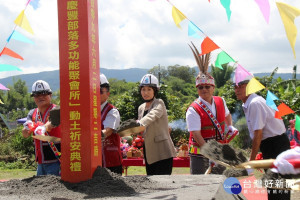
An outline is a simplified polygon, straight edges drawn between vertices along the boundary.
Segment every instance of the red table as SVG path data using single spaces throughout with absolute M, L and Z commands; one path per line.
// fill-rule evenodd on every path
M 126 177 L 127 175 L 127 171 L 129 166 L 145 166 L 145 162 L 143 158 L 129 158 L 127 159 L 123 159 L 123 160 L 122 164 L 124 169 L 125 175 Z M 188 157 L 175 157 L 177 158 L 173 158 L 173 167 L 190 167 L 190 158 Z

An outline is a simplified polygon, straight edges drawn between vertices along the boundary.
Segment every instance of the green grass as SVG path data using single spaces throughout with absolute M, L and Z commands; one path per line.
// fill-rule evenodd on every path
M 12 169 L 10 170 L 0 170 L 0 180 L 4 180 L 17 179 L 21 179 L 31 177 L 34 175 L 36 175 L 36 170 L 20 169 Z

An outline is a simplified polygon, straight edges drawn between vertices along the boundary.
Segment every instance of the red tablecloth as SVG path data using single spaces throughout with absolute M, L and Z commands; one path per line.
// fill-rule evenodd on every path
M 123 159 L 123 163 L 122 164 L 124 168 L 125 175 L 127 175 L 127 170 L 129 166 L 145 166 L 144 159 L 140 158 L 129 158 L 127 159 Z M 173 158 L 173 167 L 190 167 L 190 158 L 188 157 L 175 157 L 177 158 Z

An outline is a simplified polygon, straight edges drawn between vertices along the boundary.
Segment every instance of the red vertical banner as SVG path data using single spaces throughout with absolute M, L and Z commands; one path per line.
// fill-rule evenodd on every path
M 100 101 L 99 58 L 98 21 L 98 9 L 97 0 L 57 0 L 58 9 L 59 42 L 60 76 L 60 96 L 61 118 L 62 140 L 61 175 L 62 180 L 69 182 L 78 182 L 87 180 L 91 178 L 96 168 L 102 165 L 101 140 Z

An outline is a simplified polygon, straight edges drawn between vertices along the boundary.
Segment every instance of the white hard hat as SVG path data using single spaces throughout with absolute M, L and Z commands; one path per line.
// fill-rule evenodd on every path
M 104 74 L 100 74 L 100 86 L 104 84 L 108 84 L 109 86 L 109 83 L 105 75 Z
M 159 84 L 158 80 L 154 75 L 150 74 L 147 74 L 143 76 L 140 82 L 140 87 L 144 86 L 155 87 L 159 89 Z
M 48 83 L 42 80 L 39 80 L 35 82 L 32 86 L 32 92 L 31 94 L 32 96 L 37 93 L 50 94 L 52 94 L 52 91 Z

